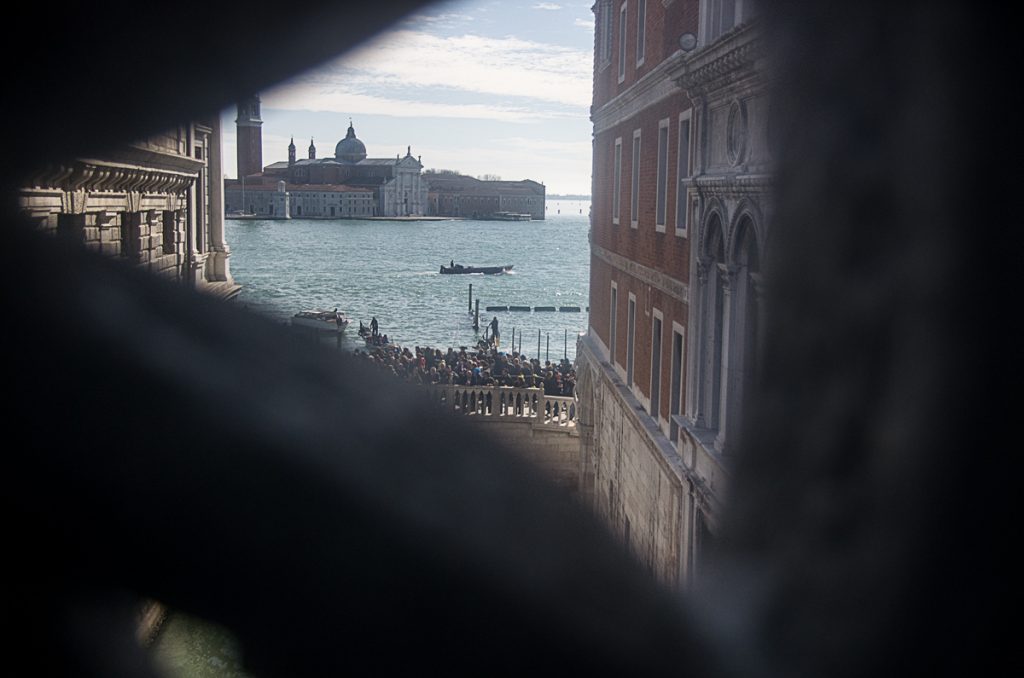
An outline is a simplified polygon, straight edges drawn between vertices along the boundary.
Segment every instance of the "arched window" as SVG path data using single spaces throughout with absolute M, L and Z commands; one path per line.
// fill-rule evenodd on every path
M 740 442 L 741 424 L 747 394 L 751 392 L 750 386 L 756 372 L 760 309 L 759 291 L 757 287 L 760 267 L 760 256 L 754 223 L 749 215 L 743 215 L 737 223 L 735 230 L 732 262 L 729 273 L 729 301 L 728 334 L 723 348 L 725 369 L 724 381 L 725 389 L 722 400 L 727 413 L 724 425 L 720 425 L 716 446 L 724 452 L 736 448 Z
M 700 322 L 701 328 L 699 356 L 699 387 L 697 397 L 697 426 L 717 431 L 721 415 L 723 356 L 723 339 L 726 328 L 725 323 L 726 316 L 725 241 L 721 218 L 715 211 L 709 218 L 705 233 L 704 246 L 698 265 L 700 292 Z

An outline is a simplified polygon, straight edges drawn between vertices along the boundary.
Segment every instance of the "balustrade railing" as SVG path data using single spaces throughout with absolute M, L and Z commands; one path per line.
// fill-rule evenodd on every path
M 576 413 L 576 403 L 572 396 L 546 396 L 542 388 L 527 388 L 500 386 L 477 386 L 442 384 L 429 384 L 424 386 L 433 405 L 457 414 L 485 417 L 530 419 L 535 426 L 556 427 L 575 427 Z

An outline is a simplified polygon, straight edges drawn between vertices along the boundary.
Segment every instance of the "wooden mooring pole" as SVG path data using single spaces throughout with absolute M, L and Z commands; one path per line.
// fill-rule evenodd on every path
M 545 336 L 545 360 L 549 362 L 550 356 L 550 336 L 548 332 Z
M 468 313 L 473 313 L 473 295 L 472 290 L 473 286 L 471 282 L 469 285 L 469 302 Z
M 539 361 L 540 354 L 541 332 L 540 328 L 539 330 L 538 328 L 538 344 L 536 357 Z
M 477 298 L 476 303 L 473 326 L 475 331 L 479 331 L 479 300 Z
M 564 353 L 563 357 L 567 359 L 567 329 L 563 332 L 565 332 L 564 337 Z

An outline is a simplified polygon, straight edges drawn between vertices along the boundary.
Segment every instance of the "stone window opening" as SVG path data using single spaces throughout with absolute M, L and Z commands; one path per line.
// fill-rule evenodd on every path
M 615 365 L 616 354 L 617 314 L 617 307 L 618 291 L 616 282 L 611 282 L 610 310 L 609 345 L 609 364 Z
M 120 252 L 121 256 L 134 260 L 138 259 L 140 255 L 141 235 L 141 213 L 137 212 L 122 212 L 120 218 Z
M 619 52 L 618 75 L 618 83 L 622 83 L 625 78 L 626 54 L 626 23 L 627 3 L 623 2 L 620 8 L 619 17 Z
M 176 211 L 172 210 L 164 210 L 162 214 L 162 248 L 164 254 L 172 254 L 176 253 L 177 243 L 177 218 Z
M 635 329 L 636 309 L 636 298 L 633 293 L 629 293 L 628 299 L 627 316 L 626 375 L 626 386 L 632 388 L 634 382 Z
M 715 211 L 709 219 L 706 231 L 704 253 L 698 261 L 699 324 L 700 330 L 699 366 L 696 422 L 697 426 L 714 431 L 718 429 L 721 402 L 722 351 L 725 311 L 725 283 L 723 270 L 725 266 L 725 253 L 724 236 L 720 216 Z
M 659 122 L 658 137 L 657 160 L 656 214 L 655 228 L 657 232 L 664 233 L 666 229 L 667 215 L 668 169 L 669 125 L 669 119 L 667 118 Z
M 656 422 L 660 420 L 661 401 L 662 351 L 663 313 L 655 307 L 653 311 L 651 346 L 650 415 Z
M 704 252 L 698 263 L 699 327 L 697 412 L 694 420 L 696 425 L 714 433 L 714 447 L 719 453 L 728 454 L 738 447 L 745 400 L 757 371 L 761 319 L 763 312 L 760 300 L 760 251 L 753 216 L 742 213 L 733 230 L 731 251 L 727 251 L 726 236 L 717 210 L 710 217 L 706 231 Z
M 614 150 L 614 183 L 612 195 L 612 218 L 613 224 L 619 224 L 621 213 L 622 167 L 622 139 L 620 137 L 615 139 Z
M 639 216 L 640 167 L 641 159 L 641 129 L 636 129 L 633 133 L 631 178 L 630 222 L 631 228 L 638 228 Z
M 637 34 L 636 57 L 636 67 L 642 66 L 645 60 L 645 38 L 646 16 L 646 0 L 637 0 Z
M 682 415 L 683 394 L 685 385 L 684 376 L 685 354 L 685 332 L 684 327 L 673 321 L 670 372 L 671 378 L 669 409 L 669 437 L 672 442 L 678 441 L 679 425 L 677 417 Z
M 691 175 L 691 111 L 688 110 L 680 114 L 678 129 L 677 169 L 676 192 L 676 214 L 675 235 L 687 238 L 690 219 L 690 213 L 688 209 L 688 180 Z
M 724 350 L 728 351 L 725 381 L 725 392 L 722 399 L 729 418 L 720 428 L 718 445 L 724 453 L 739 448 L 742 429 L 740 425 L 746 403 L 746 394 L 752 393 L 752 383 L 756 376 L 758 368 L 761 317 L 763 304 L 760 300 L 760 255 L 753 220 L 745 214 L 737 223 L 729 286 L 730 301 L 729 334 Z

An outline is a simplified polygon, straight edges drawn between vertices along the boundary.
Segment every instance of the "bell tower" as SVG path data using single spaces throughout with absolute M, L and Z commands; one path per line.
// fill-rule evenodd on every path
M 239 178 L 262 172 L 262 120 L 260 116 L 260 99 L 257 93 L 237 104 L 236 128 L 237 132 L 237 172 Z
M 308 159 L 316 159 L 316 149 L 312 137 L 308 151 Z

